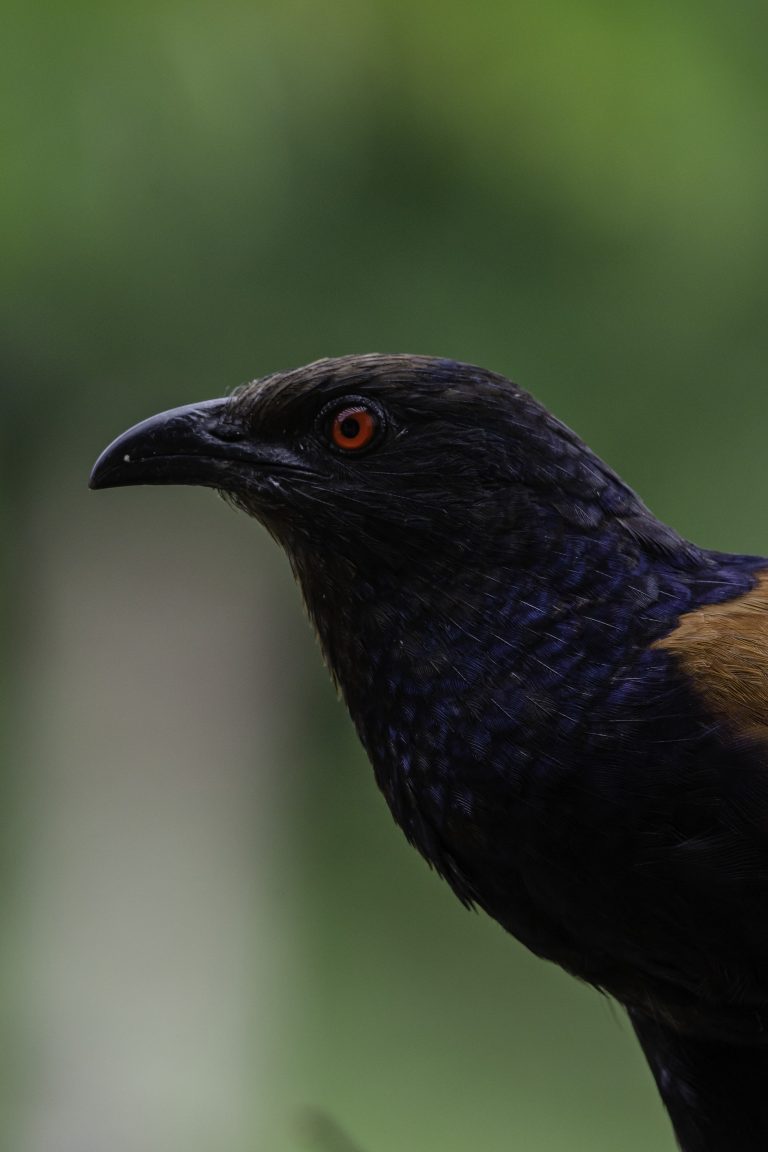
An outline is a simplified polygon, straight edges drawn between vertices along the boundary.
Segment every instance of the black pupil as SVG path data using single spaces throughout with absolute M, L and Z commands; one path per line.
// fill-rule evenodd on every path
M 340 424 L 340 431 L 343 437 L 349 439 L 353 439 L 357 437 L 360 431 L 360 423 L 358 418 L 350 415 L 345 417 Z

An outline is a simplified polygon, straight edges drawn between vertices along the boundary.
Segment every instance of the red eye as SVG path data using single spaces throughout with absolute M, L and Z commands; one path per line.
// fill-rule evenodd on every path
M 331 436 L 335 446 L 348 451 L 355 451 L 367 447 L 373 439 L 378 429 L 378 418 L 376 413 L 362 405 L 352 405 L 339 410 L 334 414 L 331 425 Z

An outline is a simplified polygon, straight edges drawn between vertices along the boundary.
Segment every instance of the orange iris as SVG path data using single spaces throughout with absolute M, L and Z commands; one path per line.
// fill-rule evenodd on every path
M 334 443 L 337 447 L 347 450 L 359 450 L 370 444 L 377 430 L 377 423 L 376 416 L 369 410 L 361 405 L 354 405 L 342 409 L 334 415 L 331 427 L 331 435 Z

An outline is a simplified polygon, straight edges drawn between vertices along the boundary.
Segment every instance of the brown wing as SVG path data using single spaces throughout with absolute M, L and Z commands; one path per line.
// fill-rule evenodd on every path
M 735 730 L 751 737 L 768 740 L 768 573 L 762 573 L 754 588 L 744 595 L 727 603 L 704 606 L 682 616 L 676 628 L 654 645 L 674 654 L 711 711 L 731 724 Z

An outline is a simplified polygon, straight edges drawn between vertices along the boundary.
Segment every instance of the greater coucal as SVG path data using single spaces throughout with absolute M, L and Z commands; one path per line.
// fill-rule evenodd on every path
M 211 486 L 265 525 L 287 552 L 326 657 L 397 823 L 465 904 L 480 906 L 534 952 L 611 994 L 626 1006 L 684 1152 L 754 1152 L 768 1148 L 768 559 L 700 549 L 657 520 L 616 474 L 528 394 L 499 375 L 446 359 L 371 355 L 327 360 L 251 383 L 226 398 L 170 410 L 129 429 L 100 456 L 90 480 L 94 489 L 143 483 Z

